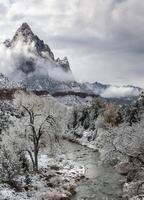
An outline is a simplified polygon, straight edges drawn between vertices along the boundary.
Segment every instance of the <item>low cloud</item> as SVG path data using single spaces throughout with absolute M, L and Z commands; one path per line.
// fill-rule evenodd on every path
M 139 92 L 137 88 L 130 87 L 120 86 L 121 87 L 115 86 L 111 86 L 105 90 L 101 93 L 101 96 L 105 98 L 119 98 L 131 96 L 136 96 L 140 94 L 140 90 Z
M 27 77 L 28 76 L 35 75 L 47 75 L 56 80 L 63 81 L 73 80 L 73 76 L 72 76 L 71 72 L 66 73 L 61 67 L 61 66 L 52 61 L 48 54 L 48 56 L 47 60 L 39 56 L 38 55 L 35 48 L 35 44 L 33 42 L 28 44 L 25 43 L 20 40 L 19 40 L 14 47 L 10 48 L 6 47 L 3 43 L 1 44 L 0 45 L 0 72 L 12 80 L 20 81 L 25 78 L 26 74 L 26 73 L 24 72 L 29 71 L 29 66 L 31 69 L 31 73 L 27 73 Z M 32 66 L 27 65 L 27 61 L 33 63 Z

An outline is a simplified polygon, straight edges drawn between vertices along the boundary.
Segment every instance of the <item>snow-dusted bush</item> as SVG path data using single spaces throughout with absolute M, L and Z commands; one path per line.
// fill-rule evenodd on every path
M 13 145 L 11 145 L 7 147 L 6 145 L 9 145 L 9 143 L 5 144 L 2 143 L 1 146 L 0 163 L 0 170 L 1 182 L 9 184 L 9 185 L 17 190 L 20 190 L 20 186 L 18 182 L 17 183 L 17 178 L 20 174 L 22 171 L 22 162 L 20 160 L 20 154 L 18 154 L 12 146 Z
M 143 119 L 138 123 L 136 123 L 131 126 L 130 127 L 128 123 L 124 123 L 118 126 L 118 127 L 106 129 L 107 130 L 101 129 L 98 132 L 98 134 L 96 140 L 96 145 L 99 149 L 101 153 L 101 159 L 104 161 L 109 161 L 115 159 L 115 158 L 120 161 L 123 159 L 137 163 L 144 164 L 144 124 Z
M 117 120 L 116 122 L 118 110 L 118 106 L 115 105 L 111 103 L 109 104 L 107 104 L 104 112 L 103 113 L 104 123 L 110 126 L 113 126 L 111 127 L 118 125 L 116 124 Z

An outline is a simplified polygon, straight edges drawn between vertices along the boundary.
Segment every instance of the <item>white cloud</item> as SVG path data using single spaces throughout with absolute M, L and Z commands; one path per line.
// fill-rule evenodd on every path
M 50 75 L 50 77 L 54 78 L 54 79 L 62 81 L 69 80 L 73 80 L 73 77 L 71 73 L 67 73 L 61 68 L 56 66 L 54 62 L 53 64 L 48 54 L 48 59 L 44 59 L 39 56 L 38 56 L 37 52 L 35 48 L 35 44 L 33 42 L 28 44 L 24 43 L 21 39 L 19 39 L 14 47 L 10 48 L 5 47 L 5 45 L 4 44 L 0 44 L 0 72 L 7 76 L 8 77 L 13 80 L 21 81 L 24 78 L 25 74 L 20 69 L 23 65 L 24 60 L 26 60 L 27 61 L 32 59 L 34 63 L 34 66 L 35 70 L 32 74 Z
M 135 88 L 129 87 L 125 87 L 123 86 L 119 87 L 113 86 L 111 86 L 105 90 L 101 93 L 101 96 L 105 98 L 116 98 L 130 96 L 135 96 L 139 95 L 140 92 Z

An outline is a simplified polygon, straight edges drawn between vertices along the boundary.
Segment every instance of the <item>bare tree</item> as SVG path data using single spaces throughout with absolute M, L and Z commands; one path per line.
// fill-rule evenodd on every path
M 45 133 L 46 134 L 49 136 L 50 140 L 51 138 L 51 134 L 49 132 L 49 126 L 53 127 L 56 130 L 58 126 L 57 122 L 56 121 L 55 117 L 49 114 L 44 118 L 42 122 L 39 123 L 39 128 L 37 124 L 36 126 L 35 120 L 38 116 L 40 120 L 41 116 L 42 118 L 42 114 L 35 114 L 33 110 L 34 109 L 29 109 L 29 108 L 23 105 L 22 106 L 28 115 L 29 117 L 29 122 L 28 127 L 30 127 L 29 139 L 31 140 L 33 147 L 34 148 L 27 148 L 22 150 L 22 151 L 26 151 L 29 155 L 33 165 L 33 169 L 34 171 L 38 171 L 39 167 L 38 166 L 38 156 L 40 149 L 44 144 L 42 139 Z M 58 142 L 58 138 L 57 135 L 54 135 L 56 141 L 57 140 Z

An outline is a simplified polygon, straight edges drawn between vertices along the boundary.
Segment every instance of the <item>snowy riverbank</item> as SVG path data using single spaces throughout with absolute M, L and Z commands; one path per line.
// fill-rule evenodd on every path
M 17 191 L 11 188 L 6 184 L 1 184 L 0 187 L 0 199 L 3 200 L 5 199 L 10 200 L 40 200 L 44 199 L 51 200 L 62 200 L 66 199 L 66 200 L 70 199 L 73 194 L 75 194 L 76 185 L 79 180 L 84 176 L 84 167 L 82 166 L 77 165 L 76 163 L 71 160 L 67 160 L 66 156 L 64 154 L 56 157 L 50 157 L 49 155 L 45 154 L 41 154 L 39 160 L 39 165 L 40 169 L 38 174 L 31 172 L 26 173 L 26 176 L 21 176 L 17 177 L 20 188 L 20 191 Z

